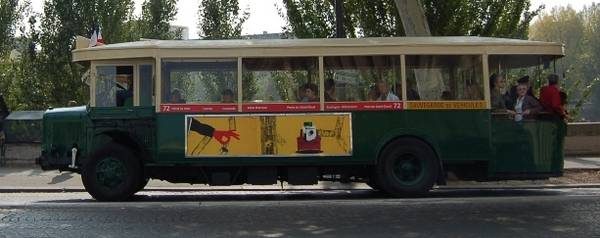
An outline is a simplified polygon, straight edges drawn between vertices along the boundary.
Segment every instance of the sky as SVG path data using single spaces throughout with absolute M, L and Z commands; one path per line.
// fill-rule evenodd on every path
M 280 32 L 285 23 L 283 19 L 278 14 L 277 6 L 282 7 L 282 0 L 239 0 L 241 8 L 247 10 L 250 14 L 249 18 L 244 25 L 242 34 L 259 34 L 264 32 L 273 33 Z M 178 0 L 178 13 L 175 20 L 171 23 L 174 25 L 185 26 L 189 28 L 189 38 L 194 39 L 198 38 L 197 31 L 198 15 L 197 13 L 200 0 Z M 531 0 L 532 4 L 532 8 L 536 8 L 542 4 L 546 4 L 546 9 L 550 9 L 557 6 L 565 6 L 569 5 L 578 10 L 582 9 L 586 5 L 591 5 L 593 2 L 600 3 L 600 0 Z M 32 0 L 32 6 L 34 11 L 41 12 L 43 7 L 43 0 Z M 141 4 L 144 0 L 134 0 L 136 9 L 136 14 L 140 14 Z

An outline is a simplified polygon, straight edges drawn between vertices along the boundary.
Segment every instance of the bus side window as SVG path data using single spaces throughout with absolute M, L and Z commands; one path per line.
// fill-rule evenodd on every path
M 204 59 L 180 60 L 171 59 L 162 61 L 162 103 L 176 103 L 180 104 L 185 103 L 235 103 L 237 100 L 237 59 Z
M 122 107 L 126 106 L 129 107 L 133 106 L 133 66 L 98 66 L 97 69 L 96 90 L 95 94 L 97 107 Z
M 284 58 L 246 58 L 242 59 L 243 71 L 243 82 L 244 86 L 243 97 L 244 102 L 319 102 L 319 91 L 318 62 L 318 58 L 314 57 L 286 57 Z
M 481 56 L 477 55 L 452 55 L 442 56 L 420 55 L 415 55 L 411 56 L 406 56 L 407 92 L 407 96 L 408 100 L 428 100 L 432 101 L 443 100 L 462 100 L 466 101 L 473 100 L 484 100 L 483 78 Z
M 385 101 L 383 100 L 398 101 L 402 96 L 401 83 L 400 56 L 342 56 L 324 57 L 325 86 L 327 90 L 328 80 L 333 80 L 334 89 L 334 93 L 326 93 L 326 101 Z

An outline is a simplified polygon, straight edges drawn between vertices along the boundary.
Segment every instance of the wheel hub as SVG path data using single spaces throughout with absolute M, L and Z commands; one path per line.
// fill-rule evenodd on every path
M 96 176 L 99 183 L 104 186 L 110 188 L 114 188 L 121 184 L 124 180 L 125 175 L 126 171 L 124 163 L 117 159 L 112 157 L 108 157 L 100 161 L 97 165 L 96 172 Z
M 424 175 L 424 169 L 423 161 L 416 157 L 412 155 L 400 155 L 394 162 L 394 174 L 397 179 L 403 184 L 408 185 L 412 185 L 419 182 Z

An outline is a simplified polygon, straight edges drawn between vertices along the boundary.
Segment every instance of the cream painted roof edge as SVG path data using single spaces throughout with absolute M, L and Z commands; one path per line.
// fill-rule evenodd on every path
M 111 44 L 89 48 L 78 49 L 73 52 L 115 49 L 154 49 L 193 48 L 197 49 L 208 48 L 232 48 L 263 47 L 267 48 L 276 47 L 308 47 L 365 46 L 393 46 L 416 45 L 438 45 L 442 46 L 461 45 L 546 45 L 563 45 L 559 43 L 536 41 L 503 38 L 460 36 L 451 36 L 447 37 L 387 37 L 365 38 L 349 38 L 339 39 L 335 38 L 315 39 L 259 39 L 237 40 L 148 40 Z
M 562 43 L 536 41 L 513 39 L 469 36 L 450 36 L 448 37 L 388 37 L 366 38 L 349 38 L 339 39 L 335 38 L 317 39 L 272 39 L 268 40 L 260 39 L 234 40 L 148 40 L 111 44 L 100 46 L 73 50 L 73 55 L 84 53 L 92 53 L 116 50 L 120 51 L 133 50 L 140 50 L 181 49 L 209 49 L 213 50 L 222 49 L 291 49 L 299 48 L 348 47 L 399 46 L 409 46 L 414 47 L 425 46 L 480 46 L 489 47 L 500 46 L 563 47 Z M 74 57 L 74 61 L 78 61 L 78 57 Z

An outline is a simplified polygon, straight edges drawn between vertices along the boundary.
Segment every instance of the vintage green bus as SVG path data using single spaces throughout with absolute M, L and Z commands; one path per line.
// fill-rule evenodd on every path
M 489 76 L 493 73 L 510 76 L 509 72 L 539 72 L 564 55 L 563 45 L 556 43 L 481 37 L 402 37 L 398 38 L 245 40 L 150 40 L 74 49 L 73 60 L 89 68 L 90 100 L 88 106 L 50 109 L 44 113 L 42 155 L 38 161 L 42 168 L 81 173 L 84 187 L 96 200 L 125 200 L 144 188 L 150 178 L 179 183 L 195 183 L 224 186 L 238 184 L 273 185 L 279 181 L 294 185 L 315 184 L 319 181 L 362 182 L 393 196 L 412 196 L 426 194 L 435 184 L 444 185 L 449 172 L 464 180 L 485 181 L 515 179 L 544 179 L 562 175 L 563 161 L 562 147 L 566 128 L 562 120 L 542 116 L 517 122 L 502 111 L 491 110 Z

